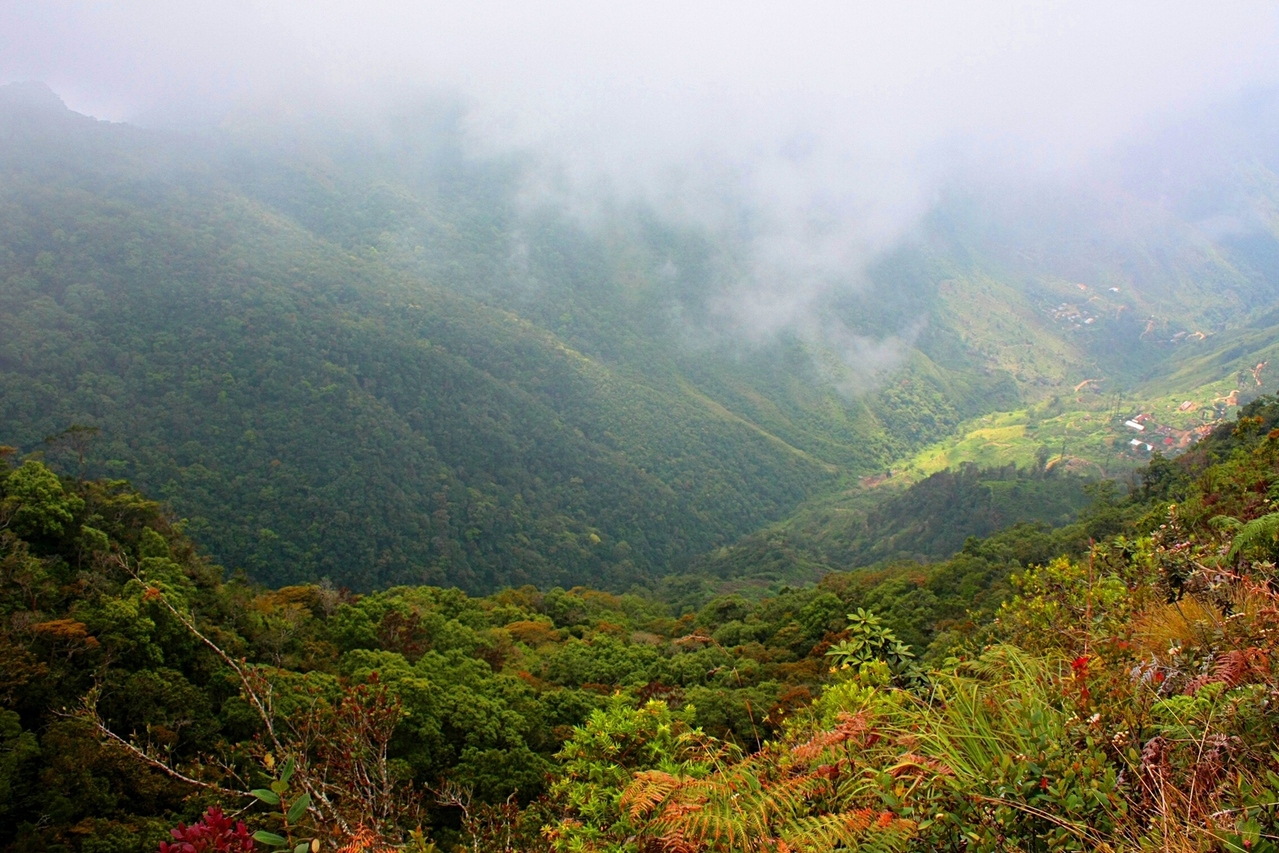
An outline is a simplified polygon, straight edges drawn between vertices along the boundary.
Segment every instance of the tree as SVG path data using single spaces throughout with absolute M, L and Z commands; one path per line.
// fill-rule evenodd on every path
M 259 731 L 247 749 L 251 767 L 227 758 L 198 761 L 193 768 L 180 768 L 164 750 L 113 732 L 98 711 L 98 691 L 86 695 L 80 712 L 107 744 L 113 744 L 150 767 L 191 786 L 230 800 L 254 799 L 276 808 L 279 833 L 260 831 L 264 843 L 291 848 L 308 830 L 333 839 L 348 839 L 369 831 L 383 838 L 398 839 L 417 825 L 421 797 L 393 766 L 388 749 L 402 711 L 399 700 L 382 685 L 374 672 L 366 683 L 340 686 L 336 698 L 320 684 L 305 684 L 300 688 L 274 683 L 271 669 L 235 659 L 196 625 L 193 615 L 177 607 L 161 587 L 148 582 L 119 554 L 118 561 L 146 589 L 142 598 L 159 603 L 199 642 L 212 651 L 238 682 L 240 694 L 259 724 Z M 250 788 L 252 780 L 266 776 L 270 787 Z M 290 709 L 281 711 L 282 700 Z
M 20 536 L 45 536 L 61 534 L 85 504 L 78 495 L 66 493 L 57 475 L 37 460 L 27 460 L 23 465 L 12 471 L 0 482 L 0 529 L 10 528 Z
M 100 432 L 100 427 L 78 424 L 72 424 L 58 434 L 45 437 L 44 443 L 52 447 L 67 446 L 76 456 L 78 464 L 78 475 L 80 480 L 84 479 L 86 471 L 86 459 L 89 448 Z

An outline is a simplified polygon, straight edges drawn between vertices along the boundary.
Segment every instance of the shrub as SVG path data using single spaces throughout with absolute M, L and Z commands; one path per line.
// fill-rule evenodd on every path
M 215 806 L 208 809 L 200 820 L 189 826 L 180 825 L 171 831 L 174 842 L 160 842 L 160 853 L 207 853 L 227 851 L 231 853 L 253 853 L 254 841 L 243 821 L 234 821 L 222 813 L 221 809 Z

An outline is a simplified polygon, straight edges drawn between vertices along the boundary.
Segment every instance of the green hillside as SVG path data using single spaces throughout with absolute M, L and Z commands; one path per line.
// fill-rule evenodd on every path
M 452 177 L 467 181 L 463 200 L 420 199 L 351 167 L 344 184 L 304 180 L 307 162 L 253 161 L 226 139 L 187 139 L 102 123 L 71 113 L 40 87 L 9 87 L 4 99 L 0 189 L 0 435 L 23 450 L 43 449 L 68 471 L 78 468 L 77 454 L 51 439 L 73 424 L 100 430 L 86 451 L 87 474 L 129 477 L 164 498 L 218 561 L 274 582 L 322 577 L 359 588 L 428 581 L 481 590 L 513 583 L 593 583 L 623 588 L 778 518 L 849 470 L 870 469 L 924 437 L 940 435 L 959 414 L 917 424 L 919 402 L 957 413 L 980 405 L 945 385 L 957 372 L 938 369 L 875 401 L 848 400 L 820 380 L 798 342 L 784 361 L 685 351 L 644 331 L 652 316 L 619 304 L 635 294 L 620 287 L 646 268 L 619 266 L 600 240 L 552 222 L 536 247 L 548 257 L 537 269 L 564 294 L 576 287 L 589 316 L 578 335 L 569 320 L 538 324 L 483 295 L 491 257 L 480 236 L 503 227 L 504 196 L 479 215 L 483 179 L 501 182 L 501 169 Z M 390 259 L 363 238 L 386 217 L 389 198 L 464 239 L 438 250 L 431 268 Z
M 529 581 L 566 584 L 592 577 L 623 586 L 653 566 L 711 546 L 781 513 L 830 475 L 825 466 L 690 394 L 624 373 L 583 355 L 523 320 L 344 251 L 219 181 L 203 187 L 189 165 L 155 172 L 132 163 L 131 131 L 60 113 L 30 116 L 11 112 L 3 189 L 2 422 L 6 441 L 30 449 L 74 422 L 102 428 L 90 452 L 90 472 L 133 477 L 165 497 L 220 560 L 270 579 L 330 577 L 340 583 L 364 587 L 426 578 L 476 589 Z M 92 159 L 75 149 L 93 145 Z
M 860 285 L 833 286 L 816 310 L 839 335 L 788 332 L 749 346 L 718 324 L 711 306 L 731 293 L 748 257 L 744 239 L 668 223 L 649 210 L 618 209 L 590 224 L 520 200 L 528 163 L 470 156 L 455 114 L 444 108 L 406 112 L 376 134 L 336 124 L 243 120 L 185 135 L 99 122 L 70 112 L 42 85 L 0 89 L 0 439 L 72 472 L 91 476 L 127 477 L 163 500 L 218 562 L 274 583 L 324 578 L 362 590 L 402 582 L 453 584 L 477 592 L 525 582 L 622 588 L 670 573 L 776 522 L 816 528 L 830 506 L 873 504 L 882 493 L 859 485 L 889 469 L 903 486 L 960 463 L 1031 468 L 1065 455 L 1080 474 L 1118 476 L 1143 461 L 1127 451 L 1122 421 L 1144 407 L 1197 400 L 1202 410 L 1273 343 L 1268 321 L 1248 307 L 1271 296 L 1267 243 L 1204 242 L 1175 221 L 1134 239 L 1093 225 L 1091 202 L 1038 196 L 1021 203 L 961 194 L 944 197 L 914 238 L 876 261 Z M 861 563 L 861 537 L 837 525 L 815 536 L 843 541 L 838 561 Z M 898 545 L 874 554 L 942 555 L 954 542 Z M 871 367 L 849 341 L 854 335 L 897 354 Z M 1244 184 L 1262 203 L 1274 189 L 1258 166 Z M 98 431 L 86 447 L 58 436 L 75 424 Z

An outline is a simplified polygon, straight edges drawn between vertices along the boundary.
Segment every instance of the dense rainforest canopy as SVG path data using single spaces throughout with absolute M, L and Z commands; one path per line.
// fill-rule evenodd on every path
M 1276 515 L 1270 508 L 1279 475 L 1279 401 L 1266 396 L 1175 463 L 1156 458 L 1130 496 L 1101 492 L 1078 522 L 1055 529 L 1024 524 L 969 543 L 941 562 L 887 564 L 749 598 L 686 585 L 619 595 L 584 588 L 512 588 L 481 598 L 433 586 L 397 587 L 364 596 L 323 584 L 270 588 L 223 576 L 159 507 L 122 481 L 76 479 L 8 451 L 0 480 L 0 811 L 4 845 L 13 850 L 153 850 L 178 820 L 195 821 L 211 803 L 238 814 L 259 837 L 367 845 L 400 840 L 421 849 L 461 842 L 473 849 L 651 850 L 830 849 L 835 845 L 920 849 L 1121 848 L 1177 835 L 1195 848 L 1263 849 L 1274 826 L 1273 724 Z

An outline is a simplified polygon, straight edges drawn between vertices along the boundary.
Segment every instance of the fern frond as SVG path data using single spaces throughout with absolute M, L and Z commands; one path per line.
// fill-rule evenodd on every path
M 621 799 L 622 810 L 636 823 L 636 836 L 641 848 L 669 853 L 798 853 L 865 848 L 865 839 L 885 839 L 879 848 L 895 849 L 894 832 L 906 837 L 914 825 L 867 805 L 852 769 L 859 766 L 855 758 L 882 738 L 867 714 L 842 714 L 831 728 L 807 734 L 807 739 L 774 741 L 755 753 L 716 766 L 710 772 L 693 776 L 654 771 L 636 773 Z
M 1267 553 L 1273 550 L 1279 542 L 1279 511 L 1261 516 L 1248 522 L 1238 529 L 1227 557 L 1231 562 L 1246 553 L 1257 552 Z
M 621 808 L 632 820 L 639 819 L 649 813 L 685 781 L 679 777 L 660 771 L 643 771 L 635 775 L 631 783 L 624 791 L 620 803 Z
M 1264 650 L 1255 647 L 1246 649 L 1237 649 L 1226 652 L 1219 656 L 1212 672 L 1198 677 L 1190 682 L 1183 691 L 1185 695 L 1193 695 L 1204 686 L 1214 683 L 1223 683 L 1227 690 L 1235 687 L 1257 675 L 1264 675 L 1269 669 L 1269 658 Z
M 816 853 L 844 848 L 857 849 L 868 846 L 866 842 L 873 837 L 877 849 L 901 849 L 908 841 L 914 829 L 914 823 L 896 817 L 892 813 L 863 808 L 832 814 L 808 817 L 796 822 L 791 830 L 782 838 L 792 850 Z
M 798 762 L 805 763 L 815 761 L 834 746 L 841 745 L 850 740 L 860 740 L 868 731 L 870 727 L 864 712 L 855 715 L 841 712 L 836 726 L 832 729 L 819 732 L 807 741 L 794 748 L 789 757 Z

